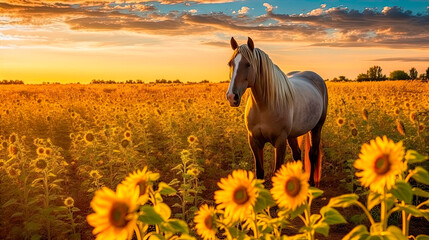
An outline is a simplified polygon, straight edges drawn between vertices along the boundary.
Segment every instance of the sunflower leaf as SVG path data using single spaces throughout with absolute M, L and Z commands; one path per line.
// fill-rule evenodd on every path
M 429 240 L 429 235 L 425 235 L 421 234 L 423 235 L 418 235 L 416 238 L 416 240 Z
M 416 181 L 424 184 L 429 185 L 429 174 L 427 170 L 419 166 L 414 169 L 414 173 L 415 172 L 412 176 Z
M 157 225 L 161 224 L 164 221 L 160 214 L 157 213 L 153 207 L 148 205 L 145 205 L 141 207 L 141 214 L 138 219 L 140 221 L 146 224 Z
M 396 206 L 401 210 L 406 212 L 407 213 L 408 213 L 415 217 L 422 217 L 424 215 L 419 209 L 412 205 L 407 205 L 403 206 L 401 205 Z
M 407 203 L 411 203 L 413 195 L 412 193 L 412 189 L 410 184 L 402 180 L 398 180 L 390 191 L 396 198 Z
M 407 237 L 402 234 L 402 230 L 397 227 L 392 225 L 387 228 L 387 234 L 383 236 L 383 239 L 401 240 L 408 240 L 408 237 Z
M 408 150 L 406 154 L 405 159 L 407 160 L 409 164 L 420 163 L 425 161 L 429 159 L 428 157 L 420 154 L 417 151 L 413 150 Z
M 341 214 L 335 209 L 330 207 L 324 206 L 320 211 L 321 214 L 323 218 L 322 221 L 325 222 L 330 225 L 337 224 L 347 223 L 347 222 Z
M 370 191 L 367 198 L 367 207 L 369 211 L 374 207 L 379 204 L 380 204 L 381 200 L 381 195 L 375 192 Z
M 337 197 L 331 198 L 327 206 L 332 207 L 340 207 L 345 208 L 350 206 L 356 204 L 357 201 L 359 197 L 357 194 L 346 194 Z
M 323 191 L 317 188 L 313 187 L 309 187 L 309 192 L 311 195 L 313 199 L 314 199 L 322 195 L 323 193 Z
M 161 227 L 162 230 L 171 233 L 189 233 L 189 230 L 187 224 L 182 220 L 176 219 L 172 219 L 162 224 Z
M 158 190 L 161 195 L 168 195 L 175 194 L 176 192 L 176 190 L 172 187 L 168 185 L 168 184 L 164 182 L 160 182 L 158 186 Z
M 413 194 L 421 197 L 429 198 L 429 192 L 428 192 L 416 187 L 412 188 L 412 190 Z
M 365 240 L 368 236 L 369 238 L 369 233 L 366 226 L 364 225 L 358 225 L 343 238 L 343 240 Z
M 320 222 L 314 226 L 314 230 L 319 233 L 320 233 L 326 237 L 328 237 L 329 231 L 329 224 L 325 222 Z

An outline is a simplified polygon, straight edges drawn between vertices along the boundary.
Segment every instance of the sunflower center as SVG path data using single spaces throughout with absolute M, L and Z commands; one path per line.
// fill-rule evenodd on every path
M 301 184 L 298 178 L 294 177 L 290 177 L 286 182 L 285 187 L 285 191 L 289 196 L 294 197 L 298 195 L 300 191 L 301 187 Z
M 377 174 L 382 175 L 386 173 L 390 170 L 391 165 L 389 161 L 388 156 L 383 154 L 384 155 L 379 156 L 375 161 L 374 165 L 374 169 Z
M 126 218 L 129 208 L 127 204 L 122 202 L 115 202 L 112 206 L 110 213 L 110 219 L 109 219 L 112 225 L 118 228 L 121 228 L 126 226 L 128 222 L 128 221 Z
M 44 170 L 47 166 L 47 162 L 45 160 L 41 159 L 36 162 L 36 167 L 42 170 Z
M 143 180 L 143 179 L 136 184 L 139 186 L 140 190 L 140 194 L 143 195 L 146 193 L 146 185 L 147 187 L 146 182 L 146 180 Z
M 238 188 L 234 191 L 233 197 L 233 201 L 237 204 L 241 205 L 246 203 L 249 199 L 248 192 L 247 194 L 247 189 L 243 186 L 242 186 Z
M 212 229 L 213 227 L 213 223 L 211 215 L 207 215 L 204 220 L 204 223 L 207 229 Z

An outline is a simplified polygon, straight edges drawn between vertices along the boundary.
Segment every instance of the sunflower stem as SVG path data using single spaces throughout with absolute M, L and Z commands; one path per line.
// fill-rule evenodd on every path
M 403 209 L 402 212 L 402 231 L 404 236 L 408 236 L 409 223 L 407 214 Z M 401 201 L 401 206 L 405 206 L 405 202 L 403 201 Z
M 386 199 L 386 194 L 385 189 L 384 187 L 382 195 L 381 208 L 381 215 L 382 231 L 385 231 L 387 228 L 387 218 Z
M 254 236 L 257 240 L 259 236 L 259 235 L 257 223 L 257 214 L 254 212 L 253 216 L 254 215 L 253 223 L 254 221 Z
M 375 224 L 375 222 L 373 218 L 367 209 L 361 202 L 360 203 L 358 200 L 356 204 L 363 210 L 371 224 L 371 225 Z

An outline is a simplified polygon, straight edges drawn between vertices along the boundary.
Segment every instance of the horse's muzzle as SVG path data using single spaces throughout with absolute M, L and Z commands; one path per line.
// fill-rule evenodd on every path
M 238 94 L 232 93 L 227 93 L 227 99 L 229 102 L 231 107 L 238 107 L 240 104 L 240 96 L 239 98 Z

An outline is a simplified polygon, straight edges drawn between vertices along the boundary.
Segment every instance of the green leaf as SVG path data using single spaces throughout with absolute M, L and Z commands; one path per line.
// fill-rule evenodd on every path
M 343 240 L 365 240 L 368 236 L 369 238 L 369 233 L 366 226 L 364 225 L 358 225 L 343 238 Z
M 310 217 L 310 225 L 315 225 L 316 221 L 320 219 L 321 217 L 321 215 L 319 214 L 312 214 Z
M 156 212 L 166 221 L 171 217 L 171 210 L 167 204 L 161 202 L 157 204 L 153 207 Z
M 268 207 L 274 206 L 275 204 L 275 202 L 271 195 L 269 191 L 264 189 L 261 189 L 260 188 L 258 197 L 257 197 L 254 209 L 255 212 L 257 213 Z
M 290 219 L 292 220 L 299 215 L 301 215 L 303 213 L 307 206 L 307 204 L 302 204 L 302 205 L 298 207 L 293 211 L 290 212 Z
M 335 209 L 330 207 L 324 206 L 320 211 L 321 214 L 323 218 L 323 222 L 325 222 L 330 225 L 337 224 L 347 223 L 347 222 L 341 214 Z
M 313 199 L 314 199 L 322 195 L 323 193 L 323 191 L 317 188 L 313 187 L 309 187 L 309 192 L 311 195 Z
M 161 225 L 161 229 L 166 232 L 173 233 L 171 234 L 182 233 L 189 233 L 189 230 L 187 224 L 182 220 L 176 219 L 172 219 L 167 222 L 166 222 Z
M 429 240 L 429 235 L 418 235 L 416 238 L 416 240 Z
M 408 240 L 408 237 L 407 237 L 402 234 L 402 230 L 395 226 L 392 225 L 387 228 L 387 233 L 388 234 L 384 235 L 384 239 L 399 240 Z
M 416 181 L 424 184 L 429 185 L 429 175 L 428 171 L 423 168 L 419 166 L 414 169 L 415 173 L 412 176 Z
M 412 205 L 407 205 L 403 206 L 401 205 L 397 205 L 397 206 L 401 211 L 405 211 L 405 212 L 410 214 L 414 216 L 415 217 L 422 217 L 423 215 L 423 213 L 418 209 L 414 206 Z
M 411 203 L 413 195 L 412 193 L 412 189 L 410 184 L 402 180 L 397 180 L 395 184 L 391 190 L 390 191 L 396 198 L 407 203 Z
M 367 203 L 367 207 L 369 211 L 374 207 L 379 204 L 380 204 L 381 200 L 381 195 L 377 193 L 370 191 L 369 195 L 368 193 Z
M 153 225 L 157 224 L 158 225 L 162 223 L 164 221 L 161 215 L 157 213 L 153 207 L 148 205 L 145 205 L 141 207 L 141 214 L 138 219 L 140 221 L 146 224 L 150 224 Z
M 428 192 L 416 187 L 415 187 L 413 188 L 412 189 L 412 193 L 415 195 L 422 197 L 429 198 L 429 192 Z
M 314 230 L 317 232 L 322 234 L 326 237 L 328 237 L 329 231 L 329 225 L 325 222 L 321 222 L 319 223 L 314 226 Z
M 409 164 L 420 163 L 425 161 L 428 160 L 428 157 L 420 154 L 417 151 L 413 150 L 408 150 L 406 154 L 405 158 L 408 162 Z
M 340 207 L 345 208 L 355 204 L 358 200 L 359 196 L 356 194 L 347 194 L 332 198 L 331 198 L 327 206 L 332 207 Z
M 165 240 L 165 237 L 163 235 L 155 233 L 152 233 L 148 239 L 149 240 Z
M 17 200 L 13 198 L 10 199 L 5 203 L 2 205 L 2 208 L 5 208 L 9 206 L 17 203 Z
M 41 236 L 42 235 L 36 234 L 31 236 L 31 240 L 39 240 L 43 237 Z
M 168 184 L 164 182 L 160 182 L 158 186 L 158 190 L 160 194 L 164 195 L 168 195 L 175 194 L 176 192 L 176 190 L 172 187 L 168 185 Z

